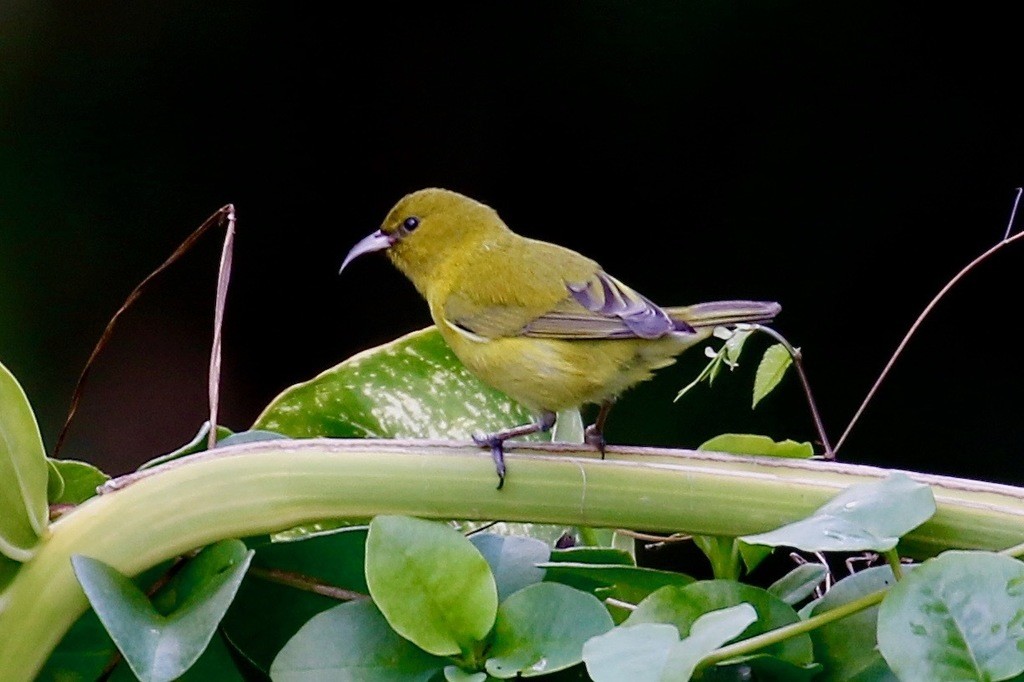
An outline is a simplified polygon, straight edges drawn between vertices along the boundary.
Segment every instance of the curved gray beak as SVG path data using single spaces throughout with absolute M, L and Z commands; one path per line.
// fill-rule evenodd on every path
M 392 236 L 384 234 L 381 230 L 377 231 L 360 240 L 349 252 L 343 262 L 339 271 L 339 275 L 351 261 L 364 254 L 386 249 L 392 245 L 397 240 Z

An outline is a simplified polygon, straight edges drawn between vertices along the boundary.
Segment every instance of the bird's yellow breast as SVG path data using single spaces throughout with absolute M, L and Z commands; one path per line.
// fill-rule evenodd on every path
M 614 398 L 632 386 L 649 378 L 654 370 L 670 365 L 682 350 L 707 337 L 711 331 L 695 334 L 671 334 L 658 339 L 586 340 L 545 339 L 515 336 L 488 339 L 471 335 L 435 315 L 435 320 L 445 340 L 467 368 L 485 382 L 533 410 L 557 411 Z

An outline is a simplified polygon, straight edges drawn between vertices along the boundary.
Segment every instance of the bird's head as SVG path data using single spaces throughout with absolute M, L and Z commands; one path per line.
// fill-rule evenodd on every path
M 425 279 L 443 263 L 454 255 L 464 254 L 496 232 L 508 230 L 495 211 L 488 206 L 456 192 L 438 188 L 428 188 L 411 193 L 402 198 L 388 213 L 380 229 L 361 240 L 348 253 L 339 272 L 358 256 L 375 251 L 385 251 L 391 261 L 421 289 Z

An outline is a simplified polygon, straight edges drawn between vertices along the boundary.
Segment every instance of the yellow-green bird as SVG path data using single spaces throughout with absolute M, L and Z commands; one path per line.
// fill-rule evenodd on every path
M 490 434 L 474 434 L 475 443 L 490 448 L 502 488 L 506 474 L 503 446 L 505 439 L 551 429 L 558 411 L 593 403 L 601 406 L 595 422 L 586 429 L 586 441 L 604 453 L 603 427 L 612 403 L 623 391 L 651 377 L 653 371 L 671 364 L 682 351 L 709 337 L 716 326 L 770 321 L 781 309 L 777 302 L 721 301 L 664 309 L 605 272 L 598 263 L 570 249 L 515 234 L 491 207 L 446 188 L 427 188 L 404 196 L 388 213 L 380 229 L 358 242 L 345 257 L 341 270 L 361 254 L 383 250 L 398 269 L 408 277 L 427 302 L 432 317 L 443 338 L 466 367 L 481 380 L 537 413 L 537 421 Z

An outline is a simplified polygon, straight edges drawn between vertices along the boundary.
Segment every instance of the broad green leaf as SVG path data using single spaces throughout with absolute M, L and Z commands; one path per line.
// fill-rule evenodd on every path
M 893 549 L 901 536 L 920 525 L 935 513 L 935 500 L 928 485 L 915 482 L 903 473 L 895 472 L 882 481 L 852 485 L 816 511 L 809 517 L 769 532 L 741 537 L 742 542 L 772 546 L 786 546 L 808 551 L 844 551 L 851 552 L 868 550 L 882 552 Z
M 217 634 L 213 637 L 201 656 L 181 677 L 177 678 L 175 682 L 252 682 L 240 672 L 222 635 Z M 122 661 L 115 669 L 109 678 L 109 682 L 136 682 L 138 678 L 133 674 L 129 666 Z M 93 682 L 89 679 L 82 682 Z
M 575 547 L 567 549 L 555 549 L 550 552 L 550 562 L 584 563 L 608 565 L 613 564 L 627 566 L 635 566 L 635 560 L 628 552 L 608 547 Z
M 597 682 L 665 682 L 690 679 L 700 659 L 739 635 L 758 617 L 755 611 L 748 603 L 706 613 L 693 622 L 689 636 L 680 641 L 679 630 L 668 624 L 646 623 L 616 628 L 606 634 L 592 639 L 585 645 L 583 654 L 589 675 Z
M 310 618 L 337 605 L 336 600 L 294 586 L 277 583 L 266 572 L 282 572 L 324 584 L 368 595 L 364 571 L 367 527 L 351 527 L 313 535 L 298 536 L 291 540 L 257 545 L 250 569 L 222 625 L 227 637 L 240 653 L 266 673 L 279 651 Z M 268 604 L 273 604 L 273 618 L 265 618 Z
M 768 591 L 786 603 L 792 606 L 802 601 L 811 595 L 819 584 L 825 579 L 829 571 L 827 566 L 817 563 L 806 563 L 797 566 L 791 571 L 768 587 Z
M 63 477 L 51 459 L 47 458 L 48 477 L 47 482 L 47 499 L 49 503 L 52 503 L 61 496 L 64 490 L 64 482 Z
M 919 565 L 894 586 L 879 608 L 877 634 L 881 653 L 900 680 L 1004 680 L 1024 673 L 1024 563 L 1006 556 L 984 552 L 948 551 Z
M 811 633 L 816 660 L 824 665 L 823 682 L 844 682 L 848 681 L 867 682 L 896 682 L 897 678 L 891 671 L 878 651 L 876 635 L 878 606 L 873 606 L 847 617 L 815 629 Z M 809 612 L 808 617 L 821 614 L 891 586 L 895 583 L 890 566 L 878 566 L 861 571 L 839 581 L 820 599 L 816 601 Z
M 662 623 L 645 623 L 634 626 L 621 626 L 591 639 L 583 646 L 583 658 L 587 666 L 587 672 L 595 682 L 659 682 L 673 647 L 679 643 L 679 631 L 673 626 Z
M 339 605 L 313 617 L 291 638 L 274 660 L 269 673 L 275 682 L 319 682 L 323 680 L 344 680 L 352 682 L 427 682 L 445 666 L 446 660 L 428 654 L 397 634 L 370 600 L 360 600 Z
M 530 412 L 481 382 L 460 363 L 445 343 L 434 326 L 407 335 L 387 344 L 362 352 L 309 380 L 291 387 L 275 398 L 256 420 L 252 428 L 274 431 L 295 438 L 322 437 L 395 437 L 468 439 L 476 431 L 491 432 L 535 420 Z M 548 440 L 548 434 L 538 434 L 535 439 Z
M 101 677 L 101 673 L 117 654 L 117 649 L 94 610 L 90 608 L 72 624 L 51 654 L 37 677 L 37 682 L 93 682 Z M 172 563 L 164 562 L 135 577 L 132 581 L 141 590 L 148 590 L 166 574 Z M 173 589 L 173 584 L 167 582 L 160 591 Z
M 96 489 L 109 479 L 107 475 L 91 464 L 75 460 L 56 460 L 50 459 L 48 461 L 60 475 L 63 481 L 62 492 L 56 499 L 52 499 L 52 503 L 77 505 L 96 495 Z
M 643 623 L 666 623 L 675 625 L 683 636 L 688 635 L 693 622 L 705 613 L 745 603 L 749 604 L 757 611 L 758 619 L 744 631 L 741 638 L 745 639 L 799 621 L 799 617 L 790 606 L 763 589 L 729 580 L 712 580 L 696 582 L 681 588 L 672 586 L 659 589 L 641 602 L 624 624 L 628 626 Z M 762 653 L 772 655 L 800 666 L 804 666 L 812 661 L 812 650 L 810 638 L 806 635 L 798 635 L 765 648 Z
M 694 582 L 693 578 L 685 574 L 641 567 L 610 564 L 609 565 L 560 562 L 547 562 L 539 564 L 540 568 L 546 570 L 545 580 L 562 584 L 592 593 L 599 588 L 608 588 L 603 597 L 611 597 L 632 603 L 637 603 L 653 592 L 668 585 L 684 586 Z
M 679 631 L 673 626 L 668 624 L 644 623 L 631 626 L 620 626 L 591 639 L 584 645 L 582 654 L 589 675 L 596 682 L 659 682 L 673 646 L 679 643 Z
M 471 536 L 470 540 L 488 563 L 494 576 L 497 587 L 499 602 L 504 601 L 508 596 L 529 585 L 540 582 L 545 578 L 544 569 L 537 566 L 549 558 L 551 551 L 547 544 L 533 538 L 480 533 Z
M 758 366 L 755 376 L 752 405 L 753 408 L 776 387 L 781 381 L 792 362 L 792 358 L 787 349 L 781 344 L 776 344 L 769 347 L 765 352 Z
M 698 450 L 730 453 L 740 455 L 770 456 L 785 458 L 808 459 L 814 455 L 813 445 L 808 442 L 797 442 L 792 440 L 776 441 L 767 436 L 751 434 L 722 434 L 708 440 L 699 446 Z
M 591 595 L 560 584 L 552 583 L 538 583 L 524 588 L 506 599 L 499 608 L 494 626 L 493 640 L 485 666 L 488 674 L 497 678 L 532 677 L 568 668 L 582 661 L 582 647 L 590 638 L 604 633 L 613 628 L 612 618 L 599 600 Z
M 475 649 L 491 630 L 497 611 L 497 589 L 488 563 L 470 541 L 451 527 L 441 523 L 403 516 L 377 516 L 371 522 L 366 547 L 366 577 L 370 594 L 394 630 L 426 651 L 436 655 L 454 655 Z
M 453 665 L 449 665 L 444 668 L 444 673 L 446 682 L 484 682 L 488 679 L 488 675 L 483 672 L 467 672 Z
M 709 612 L 697 618 L 691 626 L 689 635 L 671 648 L 662 679 L 687 680 L 691 678 L 700 660 L 719 647 L 737 637 L 758 619 L 758 615 L 754 608 L 748 604 L 743 603 L 735 606 Z
M 13 375 L 0 362 L 0 483 L 0 553 L 17 561 L 27 561 L 33 554 L 33 547 L 48 525 L 49 513 L 47 498 L 49 471 L 38 426 L 25 393 Z
M 262 579 L 248 574 L 221 625 L 228 639 L 238 652 L 264 673 L 268 673 L 275 656 L 305 623 L 318 614 L 337 606 L 339 602 L 329 597 Z M 268 605 L 272 605 L 272 617 L 268 617 Z
M 293 573 L 320 581 L 328 585 L 367 594 L 368 590 L 364 569 L 368 529 L 365 525 L 332 530 L 300 539 L 285 541 L 276 541 L 258 546 L 252 562 L 252 568 Z M 252 577 L 261 579 L 259 571 Z
M 173 579 L 178 588 L 165 597 L 180 606 L 168 616 L 162 615 L 132 581 L 101 561 L 80 555 L 72 556 L 73 568 L 93 608 L 137 677 L 144 682 L 168 681 L 179 677 L 192 666 L 206 648 L 238 588 L 252 555 L 239 540 L 229 540 L 208 547 L 187 564 Z
M 137 470 L 148 469 L 191 454 L 206 451 L 210 429 L 210 422 L 205 420 L 196 434 L 189 442 L 174 450 L 143 463 Z M 217 425 L 217 441 L 219 442 L 233 433 L 230 429 Z

